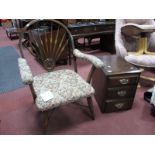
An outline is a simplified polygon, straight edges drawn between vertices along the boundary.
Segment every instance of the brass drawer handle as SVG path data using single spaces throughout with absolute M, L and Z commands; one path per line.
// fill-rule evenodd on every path
M 124 90 L 120 90 L 122 91 L 118 91 L 117 94 L 122 97 L 126 95 L 127 92 Z
M 124 84 L 128 84 L 129 80 L 127 79 L 120 79 L 120 81 L 119 79 L 120 83 L 124 85 Z
M 121 109 L 124 105 L 124 103 L 118 103 L 114 105 L 116 106 L 115 107 L 119 109 Z

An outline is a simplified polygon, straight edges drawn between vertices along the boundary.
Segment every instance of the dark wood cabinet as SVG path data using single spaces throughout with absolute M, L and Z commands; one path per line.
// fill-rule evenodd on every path
M 114 33 L 115 23 L 113 22 L 99 22 L 95 23 L 83 23 L 69 24 L 68 27 L 70 30 L 74 38 L 84 37 L 96 35 L 101 35 Z
M 98 20 L 94 21 L 90 21 L 74 23 L 69 23 L 67 26 L 71 32 L 72 35 L 75 41 L 75 45 L 78 49 L 79 48 L 82 46 L 78 46 L 77 40 L 80 38 L 87 38 L 88 42 L 88 46 L 91 46 L 91 40 L 95 38 L 99 38 L 100 39 L 98 47 L 99 48 L 102 50 L 109 52 L 113 54 L 115 53 L 114 39 L 115 25 L 115 20 L 109 21 L 101 21 Z
M 92 79 L 92 84 L 95 89 L 95 97 L 98 104 L 100 108 L 101 112 L 110 112 L 124 110 L 130 109 L 132 106 L 140 75 L 141 71 L 141 70 L 134 66 L 128 63 L 124 60 L 121 58 L 116 56 L 116 55 L 112 55 L 110 56 L 106 56 L 98 57 L 106 64 L 104 69 L 98 69 L 96 70 Z
M 104 51 L 109 52 L 112 54 L 115 54 L 116 52 L 115 48 L 115 44 L 114 37 L 115 37 L 114 30 L 115 29 L 113 25 L 113 28 L 111 28 L 113 31 L 113 33 L 106 33 L 108 34 L 104 33 L 106 34 L 100 36 L 100 49 Z

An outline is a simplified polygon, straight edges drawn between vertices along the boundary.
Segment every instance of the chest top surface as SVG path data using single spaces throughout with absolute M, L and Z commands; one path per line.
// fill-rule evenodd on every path
M 105 66 L 103 69 L 103 71 L 105 74 L 110 76 L 111 75 L 129 74 L 140 73 L 141 71 L 142 70 L 137 67 L 127 62 L 122 58 L 115 55 L 109 55 L 107 56 L 101 56 L 97 58 L 101 59 L 104 62 Z

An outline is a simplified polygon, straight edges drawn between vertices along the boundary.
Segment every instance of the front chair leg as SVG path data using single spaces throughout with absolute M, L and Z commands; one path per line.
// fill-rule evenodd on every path
M 95 118 L 93 106 L 92 98 L 90 97 L 88 97 L 87 100 L 89 109 L 91 114 L 91 117 L 94 121 L 95 119 Z
M 50 112 L 46 111 L 42 113 L 44 114 L 44 119 L 43 126 L 45 131 L 46 131 L 48 127 L 49 117 L 49 113 Z
M 46 133 L 48 126 L 48 125 L 50 118 L 51 114 L 52 115 L 56 108 L 51 109 L 53 110 L 47 111 L 42 112 L 44 116 L 43 128 L 44 128 L 45 133 Z

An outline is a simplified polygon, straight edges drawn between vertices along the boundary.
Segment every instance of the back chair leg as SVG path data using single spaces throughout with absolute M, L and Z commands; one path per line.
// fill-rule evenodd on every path
M 94 121 L 95 119 L 95 118 L 93 106 L 92 98 L 90 97 L 88 97 L 87 100 L 89 109 L 91 114 L 91 117 Z
M 32 95 L 34 101 L 35 101 L 36 97 L 33 86 L 34 85 L 30 84 L 29 85 Z M 34 103 L 35 103 L 36 102 L 34 102 Z

